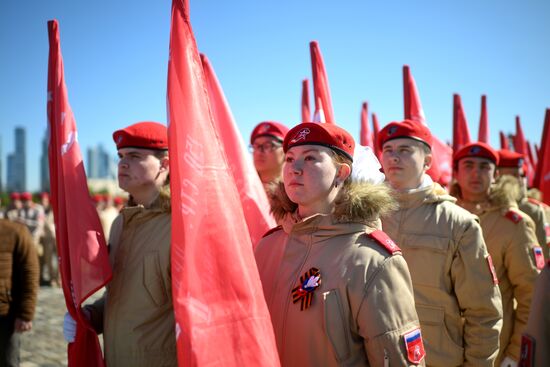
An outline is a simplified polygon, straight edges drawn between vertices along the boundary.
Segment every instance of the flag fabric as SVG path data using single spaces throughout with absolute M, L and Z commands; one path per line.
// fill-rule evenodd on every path
M 363 102 L 361 110 L 360 119 L 360 144 L 363 146 L 367 146 L 374 150 L 373 141 L 373 137 L 370 131 L 368 121 L 368 102 Z
M 328 79 L 323 59 L 318 42 L 313 40 L 310 44 L 310 49 L 312 68 L 314 96 L 315 106 L 314 121 L 318 122 L 335 123 L 329 85 Z
M 302 122 L 312 122 L 310 109 L 309 88 L 309 81 L 307 78 L 302 81 L 302 88 L 301 109 L 301 116 Z
M 270 205 L 265 191 L 248 153 L 220 84 L 211 64 L 205 55 L 201 55 L 201 59 L 212 112 L 215 130 L 218 134 L 237 188 L 252 244 L 255 247 L 264 234 L 270 229 L 276 226 L 276 222 L 270 213 Z
M 503 149 L 509 150 L 509 144 L 507 136 L 501 131 L 499 132 L 500 140 L 500 148 Z
M 488 123 L 487 102 L 486 95 L 482 95 L 481 100 L 481 109 L 479 126 L 478 135 L 478 140 L 479 142 L 483 142 L 489 144 L 489 130 Z
M 538 188 L 542 193 L 543 201 L 548 205 L 550 205 L 550 108 L 545 111 L 545 118 L 542 136 L 540 146 L 539 159 L 537 167 L 536 176 L 534 180 L 534 187 Z
M 453 94 L 453 140 L 452 147 L 454 152 L 458 151 L 462 147 L 467 144 L 471 141 L 469 130 L 465 114 L 461 100 L 460 94 Z
M 515 151 L 524 155 L 524 158 L 527 165 L 527 170 L 526 174 L 529 188 L 533 183 L 534 177 L 534 173 L 533 166 L 529 158 L 527 144 L 523 131 L 521 123 L 520 116 L 516 116 L 516 133 L 514 139 L 514 147 Z
M 374 153 L 379 160 L 381 159 L 381 152 L 378 145 L 378 134 L 380 130 L 380 127 L 376 113 L 372 113 L 373 136 Z
M 426 173 L 431 177 L 433 181 L 438 182 L 445 186 L 451 182 L 452 176 L 452 148 L 450 147 L 433 135 L 432 150 L 432 164 Z M 426 125 L 427 125 L 425 116 L 415 81 L 410 70 L 409 66 L 405 65 L 403 67 L 404 107 L 404 118 Z
M 527 147 L 528 155 L 532 165 L 534 172 L 536 172 L 537 162 L 538 164 L 538 159 L 534 153 L 534 152 L 530 143 L 528 139 L 526 142 L 527 143 Z
M 173 0 L 172 5 L 167 99 L 172 205 L 172 235 L 171 262 L 178 359 L 179 366 L 280 366 L 269 313 L 266 305 L 245 219 L 237 190 L 214 123 L 202 66 L 189 18 L 188 1 Z
M 68 311 L 77 323 L 77 331 L 74 342 L 68 345 L 68 365 L 76 367 L 105 366 L 97 335 L 88 322 L 81 310 L 82 303 L 111 279 L 111 268 L 109 262 L 107 249 L 99 217 L 90 197 L 81 153 L 78 141 L 76 122 L 68 100 L 68 94 L 65 82 L 63 61 L 60 44 L 59 28 L 57 20 L 48 21 L 49 46 L 47 100 L 47 108 L 49 135 L 49 161 L 51 196 L 51 203 L 54 215 L 59 263 L 63 291 Z

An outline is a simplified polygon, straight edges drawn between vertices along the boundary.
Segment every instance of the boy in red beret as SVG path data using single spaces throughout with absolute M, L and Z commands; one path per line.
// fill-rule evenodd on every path
M 519 179 L 520 189 L 519 197 L 517 199 L 519 209 L 530 217 L 535 224 L 536 230 L 536 236 L 539 244 L 543 249 L 545 260 L 548 260 L 549 256 L 550 234 L 550 226 L 545 211 L 545 205 L 541 202 L 533 198 L 528 198 L 527 193 L 526 162 L 523 154 L 504 149 L 498 151 L 499 156 L 498 175 L 510 175 Z
M 258 124 L 252 131 L 250 139 L 250 147 L 252 152 L 254 165 L 263 184 L 266 189 L 270 183 L 277 181 L 281 178 L 282 168 L 284 161 L 284 153 L 282 147 L 282 142 L 289 129 L 284 125 L 274 121 L 266 121 Z
M 432 162 L 432 136 L 427 126 L 408 120 L 400 122 L 392 122 L 382 129 L 377 137 L 382 157 L 382 165 L 388 182 L 399 205 L 399 209 L 382 218 L 383 229 L 392 237 L 401 248 L 410 269 L 416 306 L 426 345 L 427 366 L 492 366 L 498 352 L 498 345 L 502 314 L 500 292 L 493 279 L 486 259 L 488 255 L 479 224 L 474 216 L 454 204 L 455 200 L 438 184 L 433 182 L 426 173 Z
M 112 225 L 109 239 L 110 259 L 113 271 L 113 277 L 103 297 L 92 305 L 86 306 L 92 324 L 98 333 L 103 332 L 106 366 L 111 367 L 177 366 L 175 325 L 171 286 L 170 257 L 171 225 L 169 181 L 169 166 L 167 128 L 161 124 L 153 122 L 140 122 L 114 132 L 113 137 L 117 147 L 119 159 L 118 168 L 118 185 L 130 195 L 128 206 L 123 209 Z M 66 313 L 64 328 L 65 337 L 69 341 L 73 339 L 76 332 L 73 319 Z
M 458 199 L 457 204 L 479 217 L 484 237 L 493 265 L 495 281 L 498 282 L 502 297 L 503 323 L 500 338 L 500 348 L 495 367 L 516 367 L 519 360 L 521 336 L 527 320 L 533 289 L 534 282 L 538 274 L 537 265 L 544 266 L 542 250 L 537 244 L 534 232 L 534 224 L 529 217 L 518 209 L 515 199 L 519 188 L 516 180 L 508 176 L 502 176 L 495 183 L 496 168 L 499 163 L 499 154 L 486 143 L 476 142 L 464 146 L 454 154 L 453 160 L 456 182 L 452 192 Z

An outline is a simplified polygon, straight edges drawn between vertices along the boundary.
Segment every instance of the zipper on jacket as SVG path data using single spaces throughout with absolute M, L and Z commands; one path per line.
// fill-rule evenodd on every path
M 388 367 L 390 366 L 389 361 L 389 357 L 386 349 L 384 349 L 384 367 Z

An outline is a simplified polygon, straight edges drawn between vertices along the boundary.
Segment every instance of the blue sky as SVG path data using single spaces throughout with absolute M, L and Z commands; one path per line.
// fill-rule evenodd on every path
M 190 0 L 192 24 L 199 49 L 208 56 L 223 87 L 241 132 L 246 140 L 255 124 L 263 120 L 276 120 L 293 127 L 300 119 L 301 79 L 311 78 L 309 44 L 311 40 L 319 41 L 328 73 L 336 121 L 358 137 L 361 101 L 368 100 L 371 112 L 376 111 L 382 124 L 402 118 L 402 64 L 409 64 L 417 83 L 428 122 L 434 133 L 444 140 L 451 139 L 452 93 L 461 93 L 472 136 L 477 137 L 481 94 L 487 94 L 491 142 L 498 147 L 498 129 L 514 132 L 514 116 L 520 114 L 526 135 L 532 141 L 540 141 L 545 108 L 550 107 L 550 75 L 548 71 L 550 56 L 550 1 L 475 0 L 455 1 L 305 1 L 239 1 Z M 166 122 L 166 83 L 171 1 L 137 1 L 2 0 L 0 4 L 0 131 L 5 184 L 5 156 L 13 150 L 14 126 L 25 126 L 27 130 L 29 189 L 38 189 L 39 144 L 46 130 L 47 20 L 55 18 L 59 20 L 69 99 L 75 115 L 82 149 L 101 143 L 116 153 L 110 137 L 113 131 L 137 121 L 148 120 Z

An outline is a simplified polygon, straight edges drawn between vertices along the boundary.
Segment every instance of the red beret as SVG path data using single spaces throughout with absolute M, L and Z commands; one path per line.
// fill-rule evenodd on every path
M 124 202 L 122 197 L 118 197 L 118 196 L 114 198 L 114 204 L 117 205 L 123 204 L 123 202 Z
M 40 195 L 41 198 L 49 198 L 49 193 L 47 192 L 42 192 Z
M 319 145 L 328 147 L 352 160 L 354 152 L 355 144 L 353 137 L 345 130 L 334 124 L 324 123 L 316 123 L 306 122 L 298 125 L 291 129 L 287 134 L 284 140 L 283 149 L 285 153 L 292 147 L 302 145 Z
M 378 134 L 378 145 L 381 151 L 385 142 L 393 139 L 402 138 L 410 138 L 425 143 L 431 148 L 432 144 L 432 136 L 428 127 L 420 123 L 410 120 L 405 120 L 401 122 L 392 122 L 385 126 Z
M 22 192 L 20 198 L 21 196 L 21 200 L 32 200 L 32 194 L 29 192 Z
M 289 130 L 286 126 L 280 123 L 273 121 L 266 121 L 258 124 L 253 130 L 251 134 L 250 143 L 252 144 L 257 137 L 264 136 L 270 136 L 282 141 Z
M 123 129 L 115 131 L 113 134 L 113 139 L 118 149 L 130 147 L 139 148 L 163 150 L 168 149 L 168 138 L 166 126 L 155 122 L 138 122 Z
M 523 166 L 524 162 L 524 155 L 522 154 L 505 149 L 503 149 L 498 151 L 499 159 L 498 167 L 502 167 L 519 168 Z
M 98 203 L 104 201 L 104 199 L 103 195 L 99 194 L 95 194 L 92 196 L 92 200 L 96 203 Z
M 465 145 L 460 149 L 454 153 L 453 157 L 453 161 L 456 165 L 460 159 L 468 157 L 472 157 L 485 158 L 493 162 L 498 165 L 499 160 L 498 153 L 492 148 L 488 144 L 481 142 L 473 142 Z
M 13 200 L 20 200 L 21 198 L 21 196 L 19 192 L 12 192 L 10 195 L 10 199 Z

